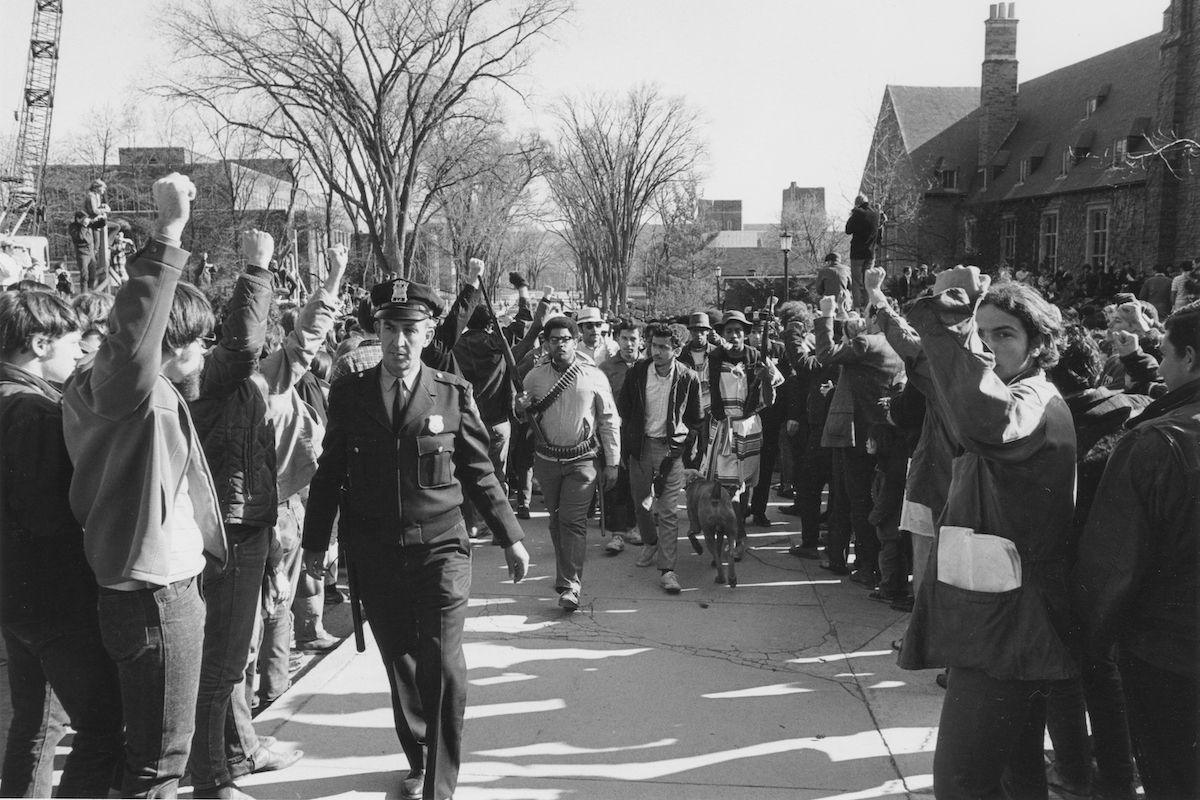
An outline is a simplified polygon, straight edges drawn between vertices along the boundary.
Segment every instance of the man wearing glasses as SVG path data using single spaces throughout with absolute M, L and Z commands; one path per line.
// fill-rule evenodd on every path
M 578 357 L 579 328 L 576 322 L 560 315 L 547 321 L 545 328 L 549 362 L 534 367 L 525 378 L 525 392 L 517 398 L 518 414 L 529 419 L 535 435 L 535 471 L 549 516 L 549 528 L 556 555 L 555 589 L 559 594 L 559 604 L 565 611 L 576 611 L 580 604 L 582 571 L 586 546 L 587 509 L 596 489 L 598 458 L 603 457 L 603 489 L 609 489 L 616 483 L 620 456 L 619 432 L 620 421 L 608 380 L 588 359 Z M 585 309 L 580 315 L 599 322 L 598 309 Z
M 595 307 L 584 307 L 577 314 L 576 321 L 582 334 L 582 339 L 577 348 L 577 352 L 586 355 L 598 367 L 607 360 L 617 356 L 619 349 L 615 342 L 604 335 L 609 326 L 603 319 L 599 309 Z

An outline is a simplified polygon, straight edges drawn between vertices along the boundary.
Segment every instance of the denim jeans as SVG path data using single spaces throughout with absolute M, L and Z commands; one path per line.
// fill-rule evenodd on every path
M 106 797 L 121 766 L 124 739 L 117 667 L 104 649 L 96 613 L 92 610 L 35 623 L 5 624 L 3 633 L 9 656 L 9 673 L 13 710 L 0 785 L 0 795 L 8 797 L 50 797 L 55 747 L 63 737 L 68 719 L 75 732 L 72 748 L 65 762 L 58 792 L 58 797 Z
M 1200 797 L 1200 761 L 1197 757 L 1198 747 L 1198 678 L 1164 670 L 1123 650 L 1120 654 L 1120 670 L 1125 689 L 1135 756 L 1147 800 L 1174 800 Z
M 1023 800 L 1046 800 L 1048 793 L 1043 763 L 1043 740 L 1047 687 L 1046 682 L 998 680 L 979 670 L 951 667 L 941 715 L 933 767 L 935 797 L 939 800 L 1003 800 L 1006 796 L 1000 782 L 1007 767 L 1014 797 Z
M 293 617 L 291 608 L 299 583 L 302 559 L 300 543 L 305 511 L 299 495 L 295 495 L 279 505 L 277 522 L 271 533 L 263 584 L 262 620 L 254 638 L 256 645 L 250 649 L 250 655 L 255 657 L 255 664 L 249 666 L 247 672 L 248 687 L 252 687 L 254 671 L 258 673 L 258 694 L 264 701 L 274 701 L 290 687 L 289 661 L 293 637 Z
M 675 570 L 676 566 L 679 518 L 678 503 L 684 480 L 683 464 L 676 458 L 666 480 L 664 493 L 656 499 L 650 510 L 645 510 L 640 501 L 649 496 L 656 471 L 669 451 L 668 441 L 643 438 L 641 458 L 631 459 L 629 469 L 630 481 L 639 530 L 646 545 L 657 545 L 656 566 L 659 570 Z
M 451 798 L 458 782 L 467 687 L 463 635 L 471 583 L 471 556 L 463 545 L 465 529 L 463 537 L 429 545 L 408 546 L 386 543 L 347 542 L 347 551 L 355 567 L 357 585 L 389 679 L 397 735 L 411 768 L 426 770 L 425 798 Z
M 226 785 L 232 781 L 227 762 L 233 757 L 242 758 L 258 749 L 249 714 L 240 720 L 231 705 L 231 697 L 241 682 L 257 614 L 268 541 L 268 529 L 259 527 L 228 525 L 227 532 L 230 547 L 229 562 L 223 574 L 204 583 L 207 612 L 199 689 L 196 704 L 196 725 L 189 767 L 193 783 L 198 790 Z
M 549 513 L 549 530 L 556 557 L 555 589 L 560 592 L 570 589 L 581 591 L 583 566 L 586 550 L 587 516 L 588 506 L 594 494 L 597 478 L 596 462 L 593 458 L 563 463 L 535 457 L 534 471 L 542 489 L 544 502 Z
M 195 727 L 195 709 L 200 678 L 205 626 L 205 603 L 200 590 L 199 575 L 162 587 L 122 592 L 101 587 L 98 603 L 100 627 L 105 648 L 116 663 L 120 677 L 122 708 L 126 725 L 125 768 L 122 783 L 123 797 L 174 797 L 187 764 Z

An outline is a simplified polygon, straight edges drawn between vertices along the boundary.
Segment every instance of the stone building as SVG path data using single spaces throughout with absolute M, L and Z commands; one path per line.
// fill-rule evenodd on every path
M 1161 32 L 1019 84 L 1015 3 L 992 4 L 986 23 L 981 87 L 886 87 L 860 190 L 889 215 L 880 257 L 892 269 L 921 262 L 949 265 L 966 261 L 985 268 L 1031 266 L 1073 270 L 1085 264 L 1112 271 L 1129 262 L 1142 268 L 1192 257 L 1200 248 L 1197 187 L 1191 164 L 1199 155 L 1177 140 L 1194 139 L 1200 116 L 1197 70 L 1198 0 L 1170 0 Z

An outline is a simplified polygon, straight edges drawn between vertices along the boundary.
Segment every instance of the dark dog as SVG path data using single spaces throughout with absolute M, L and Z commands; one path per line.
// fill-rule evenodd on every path
M 728 585 L 734 588 L 737 584 L 735 561 L 736 549 L 741 531 L 729 489 L 714 481 L 700 479 L 695 471 L 688 469 L 685 473 L 689 482 L 686 487 L 687 506 L 690 526 L 688 537 L 696 553 L 703 553 L 705 549 L 698 540 L 697 535 L 702 531 L 708 551 L 713 555 L 712 564 L 717 570 L 715 582 L 726 583 L 723 561 L 728 563 Z

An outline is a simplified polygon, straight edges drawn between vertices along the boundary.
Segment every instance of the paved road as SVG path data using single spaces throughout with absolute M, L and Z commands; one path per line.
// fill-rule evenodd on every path
M 929 794 L 932 752 L 942 696 L 931 674 L 899 671 L 889 643 L 903 633 L 908 616 L 867 599 L 865 589 L 787 555 L 787 533 L 796 533 L 796 522 L 773 511 L 774 528 L 750 528 L 751 550 L 740 566 L 737 589 L 715 585 L 709 561 L 683 545 L 678 573 L 685 592 L 671 597 L 659 589 L 657 570 L 635 568 L 636 547 L 614 558 L 603 555 L 603 539 L 592 528 L 581 611 L 567 615 L 558 608 L 553 590 L 553 558 L 544 513 L 525 523 L 533 564 L 530 579 L 515 587 L 507 581 L 501 552 L 489 546 L 477 546 L 467 648 L 470 686 L 463 770 L 457 800 L 676 799 L 682 800 L 906 797 Z M 348 642 L 305 674 L 292 690 L 257 718 L 258 730 L 305 749 L 303 762 L 287 771 L 250 777 L 239 783 L 255 797 L 396 796 L 405 765 L 394 734 L 386 681 L 372 642 L 360 656 Z

